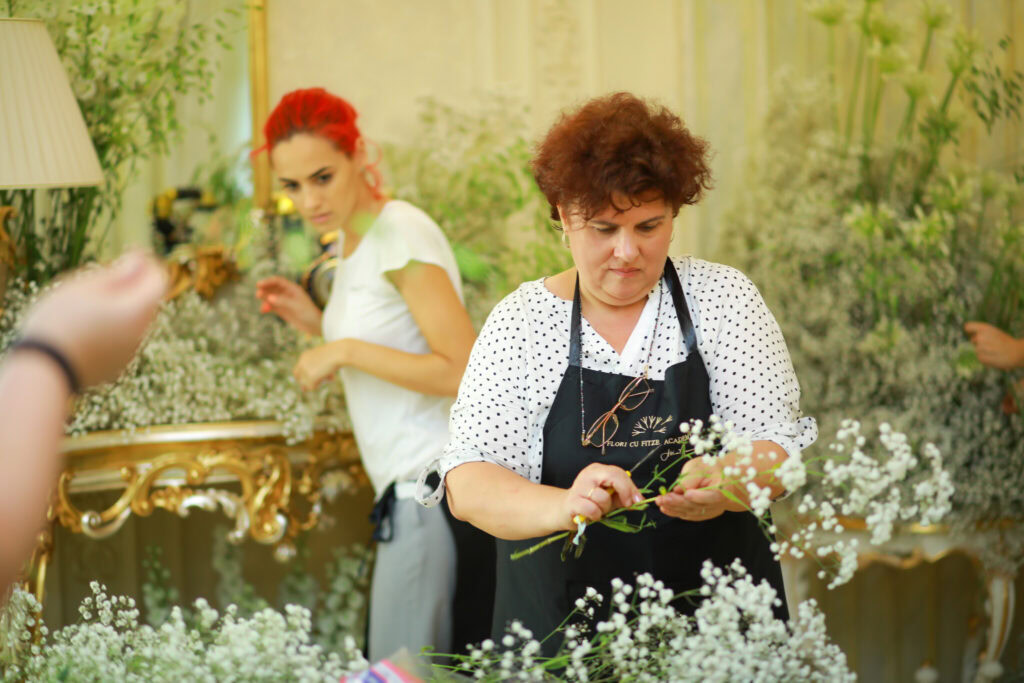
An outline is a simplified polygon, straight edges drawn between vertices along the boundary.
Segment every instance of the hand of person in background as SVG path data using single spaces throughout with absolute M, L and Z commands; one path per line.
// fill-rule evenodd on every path
M 335 376 L 338 371 L 346 364 L 346 338 L 323 344 L 307 350 L 302 353 L 293 369 L 293 374 L 302 389 L 308 391 L 313 389 L 323 382 Z
M 0 591 L 16 577 L 45 519 L 46 504 L 60 470 L 59 450 L 68 409 L 71 386 L 76 380 L 82 387 L 113 380 L 134 354 L 165 293 L 167 284 L 167 272 L 155 259 L 133 252 L 107 268 L 86 270 L 67 277 L 31 308 L 20 331 L 22 345 L 16 343 L 0 365 Z
M 261 300 L 261 313 L 273 312 L 296 329 L 312 336 L 320 336 L 322 313 L 313 302 L 309 295 L 298 284 L 280 276 L 272 276 L 258 281 L 255 295 Z
M 107 268 L 80 271 L 69 276 L 33 306 L 22 326 L 20 337 L 41 341 L 54 347 L 65 355 L 83 387 L 114 380 L 134 354 L 166 291 L 167 285 L 167 271 L 155 259 L 140 252 L 134 252 L 126 255 Z
M 1005 370 L 1010 370 L 1020 367 L 1024 367 L 1024 339 L 1017 339 L 996 327 L 986 323 L 972 320 L 964 325 L 964 329 L 975 349 L 978 358 L 981 363 L 990 367 Z

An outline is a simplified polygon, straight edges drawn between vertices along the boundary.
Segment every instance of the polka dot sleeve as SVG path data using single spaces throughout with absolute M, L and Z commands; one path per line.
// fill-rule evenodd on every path
M 491 462 L 505 467 L 526 478 L 530 478 L 530 468 L 527 458 L 527 446 L 529 438 L 530 408 L 528 401 L 527 340 L 526 313 L 519 289 L 501 301 L 489 315 L 473 347 L 459 390 L 458 397 L 451 411 L 449 427 L 450 439 L 441 457 L 421 474 L 417 493 L 418 500 L 429 506 L 441 501 L 444 490 L 444 478 L 448 471 L 459 465 L 471 462 Z M 432 470 L 441 474 L 441 485 L 433 492 L 426 491 L 425 478 Z
M 800 389 L 781 330 L 754 284 L 742 273 L 728 266 L 696 261 L 690 278 L 688 298 L 696 300 L 700 351 L 709 375 L 712 409 L 717 415 L 734 422 L 738 431 L 744 432 L 753 440 L 766 440 L 779 444 L 789 455 L 813 444 L 818 434 L 814 418 L 800 416 Z

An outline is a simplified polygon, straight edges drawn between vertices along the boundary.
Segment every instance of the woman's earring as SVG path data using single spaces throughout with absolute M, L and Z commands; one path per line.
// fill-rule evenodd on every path
M 561 241 L 564 247 L 568 247 L 569 245 L 567 235 L 564 228 L 563 228 L 561 232 Z

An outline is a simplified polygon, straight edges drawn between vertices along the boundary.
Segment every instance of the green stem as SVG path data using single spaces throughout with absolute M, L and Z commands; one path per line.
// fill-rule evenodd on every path
M 882 81 L 880 65 L 876 65 L 873 75 L 874 87 L 868 82 L 865 86 L 865 97 L 863 113 L 862 130 L 861 172 L 863 187 L 868 191 L 870 198 L 874 201 L 875 194 L 871 180 L 870 167 L 870 150 L 873 144 L 874 131 L 876 126 L 876 121 L 881 99 L 881 95 L 884 85 Z
M 847 113 L 845 140 L 845 148 L 848 149 L 852 139 L 852 132 L 854 116 L 865 58 L 866 45 L 867 37 L 864 29 L 870 10 L 870 5 L 866 3 L 860 20 L 861 34 L 858 46 L 853 84 L 851 90 Z
M 938 139 L 929 140 L 929 157 L 917 179 L 913 190 L 911 207 L 918 205 L 920 202 L 924 186 L 934 170 L 943 143 Z M 951 98 L 962 72 L 954 71 L 951 75 L 950 81 L 947 87 L 938 111 L 944 116 L 949 106 Z M 949 141 L 948 136 L 945 142 Z
M 511 560 L 516 560 L 536 552 L 542 548 L 568 536 L 572 532 L 566 531 L 551 536 L 547 538 L 535 545 L 527 549 L 518 551 L 511 555 Z
M 836 49 L 836 30 L 835 26 L 830 26 L 828 33 L 828 46 L 830 69 L 830 78 L 834 100 L 832 104 L 837 138 L 841 135 L 840 109 L 840 93 L 838 83 Z
M 897 139 L 898 146 L 892 157 L 887 174 L 886 185 L 891 194 L 896 165 L 902 156 L 903 151 L 913 137 L 913 121 L 915 117 L 918 98 L 915 94 L 911 94 L 907 108 Z M 918 65 L 918 72 L 922 73 L 926 67 L 935 28 L 929 26 L 926 35 Z

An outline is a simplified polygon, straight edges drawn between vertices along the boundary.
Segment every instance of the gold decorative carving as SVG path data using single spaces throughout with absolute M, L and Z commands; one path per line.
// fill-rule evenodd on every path
M 213 246 L 197 247 L 181 259 L 167 261 L 170 283 L 165 300 L 172 300 L 191 288 L 209 300 L 223 284 L 238 278 L 239 274 L 236 265 L 225 246 Z
M 280 423 L 255 421 L 201 424 L 154 428 L 131 435 L 124 432 L 98 432 L 65 441 L 67 467 L 61 475 L 48 512 L 49 520 L 93 539 L 105 538 L 117 532 L 131 515 L 147 517 L 159 508 L 186 517 L 192 509 L 221 510 L 236 523 L 228 539 L 238 543 L 248 537 L 258 542 L 275 546 L 275 556 L 282 561 L 293 557 L 295 537 L 318 524 L 321 514 L 321 478 L 329 471 L 341 469 L 357 484 L 368 484 L 351 434 L 320 430 L 304 443 L 289 446 L 283 437 Z M 46 568 L 53 546 L 53 534 L 48 530 L 40 539 L 33 561 L 36 594 L 41 601 Z M 88 491 L 120 491 L 116 501 L 103 510 L 82 510 L 74 503 L 75 494 Z M 240 493 L 217 486 L 227 483 L 239 485 Z

